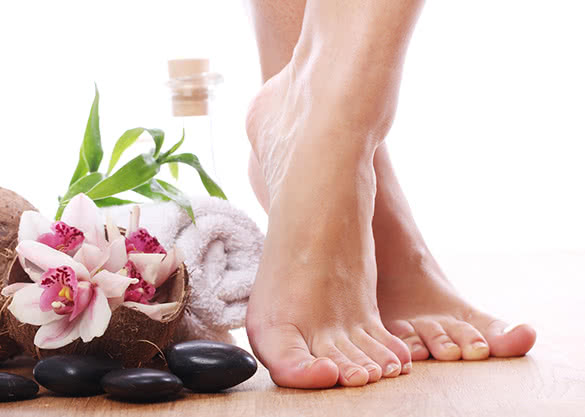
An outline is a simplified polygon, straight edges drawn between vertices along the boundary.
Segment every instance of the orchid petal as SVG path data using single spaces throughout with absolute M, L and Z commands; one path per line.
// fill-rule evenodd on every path
M 18 241 L 20 242 L 26 240 L 36 240 L 40 235 L 51 232 L 52 222 L 36 211 L 27 210 L 22 213 L 19 226 L 18 235 Z
M 128 253 L 150 253 L 165 254 L 167 253 L 156 237 L 152 236 L 145 228 L 139 228 L 130 234 L 126 233 L 126 247 Z
M 82 231 L 61 221 L 58 221 L 51 226 L 51 232 L 40 235 L 36 240 L 37 241 L 53 248 L 71 255 L 81 246 L 85 239 L 84 235 Z
M 2 289 L 1 294 L 2 296 L 9 297 L 13 295 L 18 291 L 23 288 L 30 285 L 37 285 L 33 283 L 30 283 L 18 282 L 13 284 L 9 285 Z
M 19 243 L 16 249 L 18 254 L 38 267 L 46 271 L 51 268 L 57 268 L 63 266 L 69 266 L 74 270 L 78 279 L 89 280 L 90 274 L 86 267 L 82 264 L 76 261 L 68 255 L 38 242 L 27 240 Z M 31 267 L 25 264 L 23 267 L 27 271 Z M 31 276 L 34 281 L 39 281 L 35 277 Z
M 113 272 L 117 272 L 121 270 L 126 264 L 128 260 L 126 249 L 125 238 L 121 236 L 112 242 L 109 247 L 109 257 L 107 261 L 103 264 L 102 268 L 108 271 Z
M 159 267 L 156 278 L 155 282 L 153 284 L 156 288 L 160 287 L 177 269 L 184 260 L 183 254 L 181 250 L 175 247 L 170 250 L 162 261 Z
M 157 281 L 157 277 L 159 269 L 165 255 L 163 254 L 130 253 L 128 256 L 129 260 L 133 262 L 137 270 L 145 281 L 152 285 Z
M 19 254 L 19 260 L 23 269 L 33 282 L 38 283 L 40 282 L 42 276 L 45 271 L 25 258 Z
M 76 254 L 73 259 L 78 262 L 82 264 L 90 271 L 90 275 L 94 274 L 97 270 L 101 268 L 108 259 L 109 255 L 109 248 L 103 251 L 99 248 L 91 244 L 83 244 Z
M 83 281 L 77 284 L 77 290 L 75 295 L 73 311 L 71 313 L 69 317 L 69 321 L 72 321 L 80 315 L 86 308 L 90 302 L 93 295 L 94 289 L 90 283 L 86 281 Z
M 122 297 L 118 297 L 108 298 L 108 303 L 111 310 L 112 311 L 116 310 L 124 301 L 124 296 L 120 296 Z
M 48 288 L 44 288 L 44 290 L 40 297 L 39 302 L 39 307 L 43 312 L 52 311 L 53 309 L 52 304 L 56 299 L 59 293 L 63 289 L 62 285 L 56 284 L 58 285 L 52 285 Z
M 118 227 L 115 225 L 110 215 L 106 213 L 106 226 L 108 241 L 112 242 L 121 237 L 122 237 Z
M 135 232 L 137 230 L 138 230 L 139 225 L 140 211 L 140 207 L 136 205 L 132 209 L 132 210 L 130 214 L 130 219 L 127 231 L 126 230 L 126 235 L 128 236 Z
M 145 314 L 149 317 L 154 320 L 161 321 L 169 315 L 175 313 L 179 303 L 177 302 L 163 303 L 159 304 L 155 304 L 151 305 L 128 301 L 126 301 L 121 305 L 138 311 L 139 311 Z
M 107 298 L 102 289 L 98 287 L 94 287 L 94 292 L 93 297 L 80 319 L 79 331 L 83 342 L 90 342 L 93 338 L 102 336 L 105 332 L 110 321 L 111 313 Z
M 92 278 L 93 283 L 103 290 L 104 293 L 107 298 L 111 298 L 123 296 L 128 286 L 138 283 L 140 281 L 135 278 L 130 278 L 123 275 L 114 273 L 104 270 L 102 270 Z
M 34 339 L 34 344 L 40 348 L 45 349 L 56 349 L 64 346 L 74 341 L 79 337 L 80 327 L 80 320 L 69 321 L 69 317 L 65 316 L 63 318 L 41 326 L 37 332 Z
M 97 246 L 103 249 L 107 244 L 105 238 L 104 224 L 101 211 L 93 201 L 83 193 L 81 193 L 72 198 L 64 210 L 61 220 L 69 225 L 80 229 L 84 234 L 88 242 Z
M 30 284 L 14 293 L 11 304 L 9 305 L 8 310 L 21 322 L 36 325 L 44 325 L 59 319 L 61 316 L 52 311 L 41 311 L 40 306 L 40 297 L 45 290 L 36 284 Z
M 19 226 L 18 235 L 18 241 L 21 242 L 25 240 L 31 240 L 36 241 L 39 236 L 45 233 L 50 233 L 52 223 L 38 212 L 36 211 L 27 210 L 22 213 Z M 38 271 L 31 270 L 30 273 L 27 269 L 24 257 L 19 255 L 19 260 L 23 268 L 29 275 L 33 281 L 38 281 L 32 277 L 34 276 L 39 277 L 42 272 L 38 273 Z

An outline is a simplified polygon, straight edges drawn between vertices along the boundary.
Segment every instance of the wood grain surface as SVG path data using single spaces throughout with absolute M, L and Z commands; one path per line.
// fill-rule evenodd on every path
M 493 359 L 477 362 L 439 362 L 432 360 L 415 363 L 412 374 L 382 381 L 362 388 L 337 388 L 326 390 L 303 390 L 279 388 L 272 383 L 267 370 L 261 367 L 254 378 L 222 394 L 197 394 L 186 392 L 174 401 L 151 404 L 125 403 L 111 399 L 106 395 L 84 398 L 68 398 L 55 396 L 42 388 L 37 398 L 22 402 L 0 403 L 0 416 L 36 417 L 69 416 L 311 416 L 323 417 L 360 416 L 585 416 L 585 253 L 525 255 L 464 255 L 443 257 L 443 264 L 461 292 L 483 307 L 508 319 L 530 322 L 538 329 L 537 345 L 526 357 L 510 359 Z M 31 376 L 33 363 L 30 359 L 20 358 L 0 365 L 1 370 Z M 234 332 L 240 346 L 249 349 L 243 329 Z

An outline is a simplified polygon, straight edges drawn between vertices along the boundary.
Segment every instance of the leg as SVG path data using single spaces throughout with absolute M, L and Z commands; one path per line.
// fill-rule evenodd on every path
M 379 184 L 376 197 L 376 213 L 373 227 L 375 236 L 378 273 L 378 301 L 383 321 L 387 328 L 408 343 L 414 360 L 426 359 L 430 354 L 438 360 L 456 360 L 461 358 L 468 360 L 484 359 L 490 356 L 508 357 L 524 355 L 535 343 L 535 331 L 527 325 L 518 326 L 505 333 L 506 323 L 476 309 L 464 300 L 449 282 L 427 247 L 421 234 L 416 225 L 393 170 L 386 148 L 380 147 L 375 156 L 376 173 Z
M 375 153 L 374 164 L 377 180 L 377 189 L 374 223 L 378 272 L 378 301 L 384 324 L 408 343 L 415 360 L 428 358 L 430 349 L 437 359 L 481 359 L 490 354 L 494 356 L 513 356 L 525 354 L 534 343 L 535 335 L 534 330 L 527 326 L 520 326 L 505 334 L 506 324 L 476 310 L 455 293 L 427 248 L 410 212 L 408 205 L 393 171 L 385 145 L 381 145 Z M 276 2 L 253 1 L 253 10 L 264 79 L 268 79 L 279 72 L 289 62 L 300 31 L 304 10 L 304 0 L 299 0 L 275 7 Z M 250 156 L 250 179 L 259 200 L 267 211 L 269 206 L 268 193 L 255 155 Z M 482 346 L 486 341 L 489 347 Z
M 247 328 L 251 344 L 257 356 L 268 368 L 274 381 L 280 385 L 299 387 L 327 387 L 337 383 L 354 386 L 410 371 L 410 354 L 406 345 L 386 331 L 380 318 L 376 300 L 376 268 L 372 223 L 375 195 L 374 153 L 391 125 L 394 114 L 401 68 L 407 43 L 422 2 L 413 0 L 365 1 L 314 0 L 307 2 L 300 37 L 291 60 L 265 84 L 251 106 L 247 120 L 247 131 L 267 189 L 269 223 L 263 255 L 248 307 Z

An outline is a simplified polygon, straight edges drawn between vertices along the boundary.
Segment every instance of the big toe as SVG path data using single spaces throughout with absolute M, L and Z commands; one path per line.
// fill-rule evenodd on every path
M 513 357 L 525 355 L 534 345 L 536 338 L 536 332 L 532 327 L 527 324 L 522 324 L 510 326 L 504 322 L 499 320 L 492 320 L 486 327 L 476 326 L 481 332 L 488 342 L 491 356 L 500 357 Z
M 249 332 L 251 345 L 259 360 L 268 368 L 272 379 L 278 386 L 297 388 L 328 388 L 336 385 L 339 377 L 339 371 L 337 365 L 330 359 L 326 357 L 316 357 L 311 354 L 305 341 L 298 329 L 291 325 L 269 328 L 263 329 L 259 332 Z

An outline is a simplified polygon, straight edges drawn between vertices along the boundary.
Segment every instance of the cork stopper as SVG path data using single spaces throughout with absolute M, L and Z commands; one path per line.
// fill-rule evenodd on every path
M 173 116 L 199 116 L 209 114 L 209 104 L 216 86 L 223 81 L 222 75 L 216 73 L 210 72 L 210 61 L 207 59 L 179 59 L 168 61 L 169 80 L 168 85 L 172 93 L 172 110 Z
M 184 59 L 168 60 L 168 66 L 169 78 L 174 79 L 182 79 L 189 78 L 195 75 L 209 72 L 210 63 L 209 59 L 201 58 L 197 59 Z

